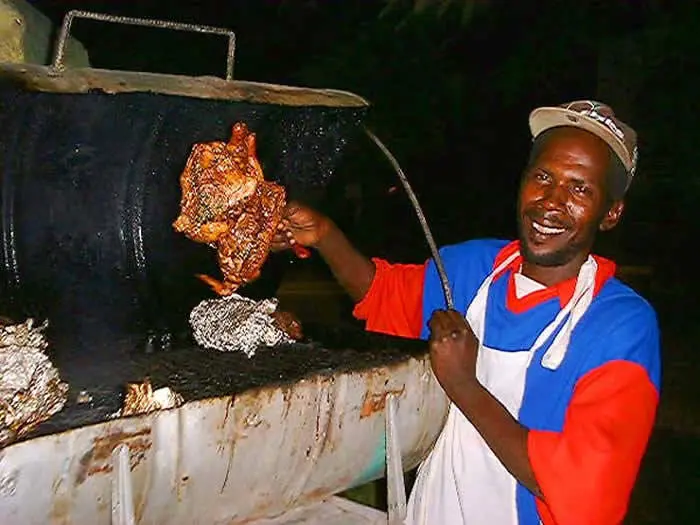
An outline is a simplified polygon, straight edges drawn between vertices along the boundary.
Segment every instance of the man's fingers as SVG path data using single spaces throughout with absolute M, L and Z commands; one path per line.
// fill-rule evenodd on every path
M 448 311 L 444 310 L 439 310 L 434 312 L 430 320 L 429 325 L 431 332 L 430 342 L 434 345 L 443 344 L 452 341 L 460 341 L 464 339 L 469 335 L 470 329 L 464 318 L 459 312 L 452 310 Z
M 293 236 L 289 230 L 279 231 L 275 232 L 271 244 L 271 251 L 280 251 L 291 248 L 291 247 L 295 242 Z
M 464 316 L 459 312 L 455 310 L 447 310 L 446 313 L 450 320 L 456 325 L 461 326 L 466 324 L 466 320 Z
M 432 315 L 430 319 L 428 324 L 430 329 L 433 334 L 440 332 L 443 329 L 444 323 L 445 312 L 441 310 L 436 310 Z
M 294 216 L 302 209 L 297 203 L 292 202 L 287 205 L 284 216 L 284 219 L 289 222 L 294 220 Z
M 276 231 L 273 237 L 272 240 L 273 243 L 286 243 L 288 239 L 286 232 L 282 231 L 278 231 L 277 233 Z
M 468 330 L 463 328 L 452 328 L 454 329 L 446 330 L 441 332 L 437 332 L 433 334 L 432 340 L 437 343 L 439 342 L 442 343 L 449 341 L 454 341 L 461 340 L 467 337 L 468 333 Z
M 443 341 L 451 337 L 453 332 L 457 329 L 454 322 L 450 317 L 446 311 L 436 311 L 433 315 L 430 322 L 431 338 L 435 341 Z
M 435 331 L 451 331 L 456 329 L 459 330 L 466 327 L 466 322 L 463 316 L 459 312 L 452 310 L 438 310 L 433 313 L 428 326 Z

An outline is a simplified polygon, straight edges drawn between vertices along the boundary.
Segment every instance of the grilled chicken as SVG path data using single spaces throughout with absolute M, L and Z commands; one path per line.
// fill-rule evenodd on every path
M 243 285 L 256 279 L 269 253 L 271 242 L 282 216 L 286 202 L 286 193 L 284 187 L 266 180 L 256 154 L 256 137 L 243 122 L 238 122 L 233 127 L 230 140 L 195 144 L 180 179 L 182 193 L 180 214 L 173 224 L 174 229 L 196 242 L 205 243 L 216 249 L 219 267 L 223 274 L 221 281 L 207 275 L 197 275 L 200 279 L 208 284 L 218 295 L 229 296 Z

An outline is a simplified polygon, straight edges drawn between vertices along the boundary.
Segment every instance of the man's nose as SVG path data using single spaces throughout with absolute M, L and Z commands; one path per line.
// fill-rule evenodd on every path
M 548 187 L 544 192 L 542 205 L 547 209 L 559 209 L 563 207 L 567 200 L 568 192 L 564 186 L 559 184 L 555 184 Z

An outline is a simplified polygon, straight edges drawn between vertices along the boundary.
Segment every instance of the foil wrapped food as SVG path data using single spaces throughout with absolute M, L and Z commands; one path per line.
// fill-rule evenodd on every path
M 180 407 L 183 403 L 183 397 L 168 387 L 159 388 L 154 391 L 149 378 L 142 383 L 136 383 L 128 384 L 123 408 L 113 416 L 116 417 L 124 417 L 148 413 L 161 410 L 165 410 Z
M 281 344 L 294 342 L 294 338 L 281 327 L 275 315 L 279 301 L 273 298 L 258 301 L 235 294 L 230 296 L 202 301 L 191 311 L 189 319 L 194 338 L 200 346 L 225 352 L 238 351 L 242 352 L 249 358 L 253 356 L 258 348 L 275 346 Z
M 67 401 L 68 384 L 61 381 L 58 372 L 44 351 L 49 347 L 44 332 L 48 324 L 35 325 L 33 318 L 22 323 L 0 326 L 0 448 L 24 435 L 62 409 Z

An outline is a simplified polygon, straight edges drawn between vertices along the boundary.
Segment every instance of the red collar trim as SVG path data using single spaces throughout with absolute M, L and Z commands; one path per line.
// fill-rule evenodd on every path
M 506 301 L 507 308 L 514 313 L 522 313 L 533 307 L 559 296 L 561 308 L 565 306 L 571 299 L 575 290 L 576 281 L 575 277 L 559 283 L 553 286 L 530 293 L 521 298 L 517 298 L 514 276 L 521 266 L 522 257 L 518 256 L 501 272 L 495 276 L 494 280 L 509 271 Z M 598 294 L 604 284 L 615 275 L 616 265 L 613 261 L 594 255 L 593 256 L 598 266 L 595 282 L 594 296 Z M 513 241 L 504 247 L 497 255 L 493 266 L 494 270 L 520 248 L 520 241 Z

